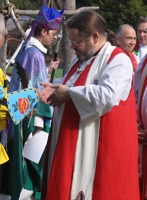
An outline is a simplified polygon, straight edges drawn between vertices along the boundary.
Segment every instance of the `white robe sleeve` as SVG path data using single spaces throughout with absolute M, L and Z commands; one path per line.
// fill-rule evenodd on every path
M 139 85 L 141 77 L 142 71 L 142 66 L 145 59 L 145 57 L 143 57 L 143 58 L 140 62 L 136 70 L 134 80 L 134 88 L 136 100 L 136 105 L 138 102 L 138 95 Z
M 95 118 L 99 117 L 103 115 L 112 109 L 112 107 L 118 105 L 121 99 L 122 100 L 126 100 L 129 94 L 132 82 L 133 72 L 133 67 L 130 59 L 127 55 L 120 53 L 119 55 L 115 56 L 112 60 L 107 66 L 101 75 L 101 76 L 98 81 L 97 85 L 93 84 L 81 86 L 74 87 L 70 87 L 69 90 L 70 95 L 75 106 L 80 115 L 81 119 L 91 118 Z

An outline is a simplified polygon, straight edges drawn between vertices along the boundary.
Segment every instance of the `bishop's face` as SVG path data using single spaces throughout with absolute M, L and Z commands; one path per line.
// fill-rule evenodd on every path
M 41 39 L 42 44 L 47 45 L 53 44 L 52 43 L 56 38 L 57 40 L 57 31 L 56 30 L 52 30 L 42 29 L 41 36 L 42 36 Z

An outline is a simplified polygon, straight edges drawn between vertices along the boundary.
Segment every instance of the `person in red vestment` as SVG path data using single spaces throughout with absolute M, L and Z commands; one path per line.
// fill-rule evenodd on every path
M 147 102 L 146 92 L 147 84 L 147 53 L 142 59 L 139 64 L 137 71 L 136 69 L 135 77 L 134 86 L 136 98 L 137 105 L 138 121 L 138 130 L 139 148 L 139 170 L 140 184 L 140 188 L 141 200 L 143 200 L 147 199 L 147 116 L 146 112 Z
M 112 45 L 108 40 L 106 30 L 106 23 L 103 17 L 93 10 L 89 9 L 77 13 L 70 18 L 67 22 L 67 31 L 71 48 L 75 50 L 75 55 L 72 60 L 67 74 L 62 79 L 61 84 L 41 83 L 44 87 L 39 94 L 40 98 L 47 104 L 54 106 L 53 121 L 52 120 L 51 130 L 47 146 L 43 183 L 42 200 L 77 200 L 81 199 L 90 200 L 139 200 L 138 159 L 137 117 L 134 92 L 132 84 L 133 74 L 133 68 L 131 60 L 125 52 L 120 48 Z
M 116 37 L 117 45 L 119 46 L 127 52 L 130 57 L 131 60 L 134 68 L 134 72 L 135 72 L 138 65 L 136 56 L 135 55 L 133 52 L 133 50 L 136 44 L 136 40 L 137 38 L 135 29 L 130 25 L 128 24 L 124 24 L 120 26 L 119 27 L 116 32 Z

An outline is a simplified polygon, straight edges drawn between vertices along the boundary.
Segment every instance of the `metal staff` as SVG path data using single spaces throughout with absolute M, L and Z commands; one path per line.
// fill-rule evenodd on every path
M 61 24 L 63 23 L 61 23 L 58 31 L 57 39 L 54 53 L 53 61 L 57 61 L 57 57 L 59 50 L 61 40 L 62 36 L 62 25 Z M 55 69 L 52 69 L 50 81 L 52 84 L 54 77 L 55 73 Z

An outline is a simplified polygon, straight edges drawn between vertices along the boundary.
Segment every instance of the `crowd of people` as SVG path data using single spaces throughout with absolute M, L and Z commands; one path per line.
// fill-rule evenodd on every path
M 147 197 L 147 113 L 146 109 L 147 64 L 147 16 L 140 18 L 137 26 L 137 30 L 129 24 L 123 24 L 114 32 L 110 30 L 106 30 L 107 25 L 105 19 L 97 12 L 93 10 L 83 10 L 70 17 L 66 22 L 67 32 L 71 47 L 76 52 L 64 77 L 59 78 L 57 82 L 50 83 L 45 58 L 47 51 L 44 45 L 51 45 L 53 41 L 57 39 L 57 32 L 62 21 L 64 10 L 58 11 L 43 4 L 33 23 L 30 33 L 24 42 L 16 58 L 16 63 L 14 66 L 8 92 L 13 92 L 24 88 L 19 76 L 17 66 L 18 62 L 28 75 L 28 88 L 31 81 L 31 87 L 37 89 L 39 99 L 32 114 L 26 117 L 17 125 L 10 118 L 5 125 L 7 129 L 8 140 L 7 145 L 7 151 L 9 159 L 3 166 L 1 185 L 0 192 L 14 200 L 115 200 L 145 200 Z M 24 157 L 22 153 L 24 144 L 28 141 L 28 138 L 33 137 L 42 131 L 49 135 L 45 150 L 38 164 Z M 3 16 L 0 13 L 0 45 L 4 43 L 4 37 L 6 33 L 6 29 Z M 51 68 L 55 68 L 59 65 L 59 60 L 51 62 Z

